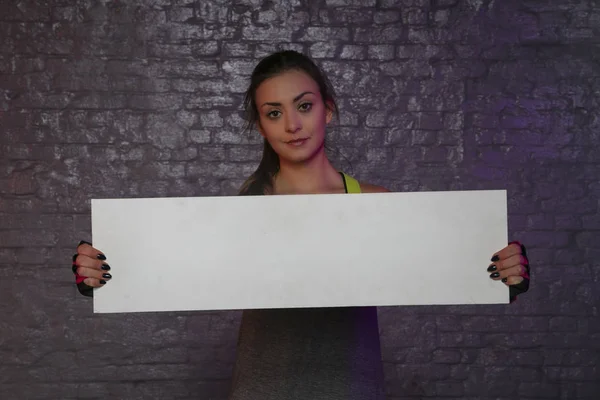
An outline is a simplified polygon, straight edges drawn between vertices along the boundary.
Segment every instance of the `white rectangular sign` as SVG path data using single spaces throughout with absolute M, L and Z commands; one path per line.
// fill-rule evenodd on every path
M 94 246 L 105 253 L 112 268 L 113 279 L 94 293 L 94 309 L 96 313 L 273 308 L 508 303 L 508 288 L 500 282 L 491 280 L 486 269 L 493 253 L 507 245 L 507 211 L 506 190 L 477 191 L 267 196 L 118 199 L 92 199 L 92 229 Z

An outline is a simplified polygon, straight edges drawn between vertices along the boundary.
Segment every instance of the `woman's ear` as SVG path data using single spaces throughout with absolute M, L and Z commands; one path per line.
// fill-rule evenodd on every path
M 333 118 L 334 112 L 334 106 L 335 108 L 333 101 L 329 100 L 325 102 L 326 110 L 326 124 L 329 124 Z

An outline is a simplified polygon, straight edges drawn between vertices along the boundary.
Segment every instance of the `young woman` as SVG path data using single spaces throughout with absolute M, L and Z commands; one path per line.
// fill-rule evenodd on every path
M 241 325 L 230 400 L 263 399 L 312 399 L 343 400 L 383 399 L 384 391 L 377 313 L 376 307 L 349 307 L 345 308 L 250 310 L 244 312 Z M 293 51 L 282 51 L 266 57 L 255 67 L 245 101 L 247 127 L 255 127 L 264 139 L 263 157 L 256 171 L 242 186 L 239 195 L 270 195 L 326 193 L 371 193 L 388 191 L 382 187 L 358 181 L 334 168 L 328 160 L 324 147 L 326 128 L 337 112 L 333 88 L 324 74 L 308 57 Z M 511 288 L 511 298 L 529 289 L 529 266 L 524 246 L 517 242 L 513 242 L 493 255 L 488 270 L 491 279 L 500 280 Z M 112 277 L 104 254 L 89 243 L 81 242 L 73 259 L 73 268 L 80 293 L 92 296 L 92 289 L 104 286 Z

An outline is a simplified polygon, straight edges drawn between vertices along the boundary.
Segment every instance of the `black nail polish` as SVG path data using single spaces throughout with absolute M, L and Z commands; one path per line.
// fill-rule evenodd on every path
M 72 268 L 73 273 L 76 274 L 77 272 L 75 271 L 79 268 L 78 267 L 77 265 L 73 265 Z
M 100 282 L 99 280 L 100 284 L 104 285 L 105 283 L 106 285 L 106 281 L 104 280 L 100 280 Z
M 493 262 L 499 261 L 499 257 L 498 255 L 494 255 L 491 259 L 492 263 Z
M 502 281 L 502 282 L 506 283 L 508 279 L 507 278 L 503 278 Z
M 500 276 L 499 272 L 495 272 L 491 274 L 490 277 L 491 278 L 498 278 Z
M 102 276 L 103 278 L 110 279 L 112 278 L 111 274 L 107 273 L 104 273 Z
M 487 270 L 488 272 L 492 272 L 497 270 L 497 269 L 496 265 L 492 265 L 488 267 Z
M 112 268 L 107 264 L 103 264 L 101 267 L 102 270 L 108 271 Z
M 102 260 L 106 260 L 106 256 L 103 254 L 98 254 L 97 257 L 97 259 Z
M 75 263 L 76 259 L 78 256 L 78 254 L 74 254 L 72 258 L 72 262 Z
M 91 246 L 93 245 L 89 242 L 82 240 L 81 240 L 78 245 L 79 246 L 83 244 L 87 244 Z

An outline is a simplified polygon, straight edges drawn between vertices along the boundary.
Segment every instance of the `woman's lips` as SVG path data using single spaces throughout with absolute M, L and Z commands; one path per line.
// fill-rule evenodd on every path
M 310 138 L 298 138 L 300 139 L 296 139 L 289 141 L 286 142 L 286 143 L 292 146 L 297 147 L 301 146 Z

